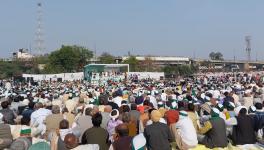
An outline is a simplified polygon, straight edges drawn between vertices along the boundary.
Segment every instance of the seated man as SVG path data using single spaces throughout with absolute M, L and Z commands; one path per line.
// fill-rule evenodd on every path
M 0 149 L 4 149 L 9 147 L 12 142 L 12 138 L 10 126 L 9 125 L 4 123 L 3 120 L 3 115 L 4 114 L 0 113 Z
M 202 138 L 198 138 L 198 141 L 202 144 L 209 148 L 224 147 L 226 147 L 228 143 L 226 142 L 228 142 L 226 134 L 226 128 L 225 121 L 221 118 L 219 116 L 220 111 L 216 108 L 212 108 L 211 113 L 211 118 L 207 121 L 204 123 L 204 127 L 199 128 L 199 133 L 206 135 Z
M 192 120 L 188 117 L 188 113 L 185 111 L 180 111 L 180 115 L 179 120 L 176 124 L 174 128 L 173 132 L 175 136 L 175 140 L 179 149 L 184 150 L 185 150 L 196 147 L 196 146 L 198 143 L 196 131 L 193 125 Z
M 30 125 L 31 127 L 35 127 L 37 128 L 37 132 L 34 134 L 38 135 L 39 133 L 44 134 L 45 128 L 46 128 L 44 122 L 44 121 L 48 115 L 51 115 L 52 113 L 51 111 L 45 108 L 43 104 L 39 102 L 40 103 L 36 103 L 34 107 L 35 107 L 35 111 L 31 114 Z
M 56 105 L 53 105 L 52 108 L 52 114 L 48 115 L 45 120 L 46 126 L 46 132 L 47 134 L 53 130 L 58 130 L 59 128 L 60 122 L 64 119 L 62 114 L 60 114 L 60 107 Z
M 254 126 L 253 119 L 245 113 L 247 113 L 247 111 L 246 107 L 242 106 L 239 106 L 236 111 L 239 112 L 237 118 L 236 116 L 237 121 L 237 125 L 233 126 L 232 139 L 234 145 L 255 144 L 254 143 L 256 142 L 256 138 L 254 130 Z
M 15 124 L 14 118 L 15 120 L 16 116 L 16 113 L 12 110 L 9 108 L 9 102 L 7 101 L 2 101 L 1 104 L 2 110 L 1 108 L 0 113 L 4 114 L 3 115 L 3 119 L 5 122 L 5 123 L 13 125 L 14 124 Z
M 256 103 L 255 105 L 256 109 L 254 121 L 255 125 L 255 132 L 257 132 L 258 137 L 258 141 L 259 139 L 263 144 L 264 142 L 263 143 L 264 139 L 264 115 L 263 104 L 259 103 Z

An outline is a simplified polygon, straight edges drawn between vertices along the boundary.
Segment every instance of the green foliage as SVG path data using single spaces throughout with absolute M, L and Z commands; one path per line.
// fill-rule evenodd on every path
M 135 56 L 132 56 L 128 57 L 125 61 L 124 59 L 123 64 L 129 64 L 130 70 L 131 72 L 135 72 L 139 71 L 139 62 L 136 58 Z
M 211 63 L 209 62 L 211 61 L 201 61 L 200 64 L 200 66 L 204 66 L 209 67 Z
M 77 47 L 75 46 L 76 49 L 78 49 L 78 53 L 76 54 L 80 55 L 77 57 L 79 57 L 78 66 L 79 67 L 78 70 L 82 70 L 85 65 L 87 65 L 88 61 L 92 58 L 93 58 L 93 52 L 84 47 Z
M 165 74 L 175 74 L 175 67 L 173 66 L 168 65 L 164 67 L 163 70 Z
M 36 63 L 39 64 L 44 64 L 48 63 L 49 59 L 49 57 L 48 59 L 49 55 L 41 55 L 43 56 L 38 56 L 34 58 Z
M 184 76 L 188 76 L 193 74 L 198 71 L 197 67 L 190 65 L 183 65 L 173 66 L 167 65 L 169 66 L 165 66 L 163 69 L 164 73 L 168 75 L 175 75 Z
M 129 64 L 130 68 L 130 71 L 133 72 L 152 72 L 161 71 L 162 68 L 161 68 L 155 64 L 155 60 L 153 60 L 150 56 L 146 56 L 144 60 L 141 61 L 137 60 L 135 56 L 131 56 L 129 57 L 125 60 L 122 62 L 125 64 Z
M 160 71 L 160 67 L 159 67 L 155 64 L 155 60 L 153 60 L 150 56 L 146 56 L 144 60 L 140 62 L 139 67 L 139 71 L 142 72 L 153 72 Z
M 114 64 L 115 62 L 115 57 L 112 55 L 106 52 L 104 52 L 100 55 L 102 56 L 99 56 L 99 61 L 103 64 Z
M 88 49 L 84 47 L 74 45 L 73 47 L 72 45 L 73 50 L 76 52 L 78 59 L 79 57 L 78 64 L 78 69 L 76 70 L 80 71 L 84 69 L 82 68 L 89 63 L 88 62 L 93 56 L 93 52 Z
M 83 67 L 83 66 L 87 64 L 89 59 L 90 59 L 94 56 L 93 55 L 92 51 L 91 51 L 86 48 L 79 46 L 73 45 L 75 46 L 65 46 L 63 45 L 60 49 L 53 52 L 49 55 L 48 59 L 48 63 L 45 67 L 45 72 L 48 73 L 52 73 L 71 72 L 82 71 Z
M 223 54 L 219 52 L 211 52 L 209 55 L 210 59 L 213 60 L 225 60 L 223 58 Z
M 190 65 L 190 69 L 192 70 L 192 74 L 195 73 L 196 73 L 200 70 L 199 69 L 198 65 L 192 65 L 194 64 Z
M 32 62 L 13 61 L 0 61 L 0 79 L 10 78 L 15 76 L 19 76 L 23 74 L 21 73 L 34 73 L 38 71 L 37 67 L 36 69 Z

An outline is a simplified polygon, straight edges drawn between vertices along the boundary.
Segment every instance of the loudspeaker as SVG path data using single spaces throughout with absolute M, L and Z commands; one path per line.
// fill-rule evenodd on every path
M 57 82 L 62 82 L 62 78 L 57 78 Z
M 21 76 L 15 76 L 14 79 L 15 82 L 25 82 L 26 80 L 27 79 Z
M 33 77 L 27 77 L 27 80 L 25 81 L 30 82 L 32 83 L 33 81 Z

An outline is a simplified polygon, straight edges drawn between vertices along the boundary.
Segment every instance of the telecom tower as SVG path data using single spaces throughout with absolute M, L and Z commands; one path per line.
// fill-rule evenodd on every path
M 44 45 L 44 41 L 43 36 L 44 36 L 42 19 L 43 13 L 42 8 L 42 4 L 43 3 L 39 2 L 37 4 L 37 26 L 35 35 L 36 37 L 35 41 L 36 51 L 35 50 L 36 55 L 40 55 L 43 54 L 44 49 L 45 49 Z
M 247 59 L 248 63 L 251 59 L 251 37 L 250 36 L 246 36 L 245 38 L 246 46 Z

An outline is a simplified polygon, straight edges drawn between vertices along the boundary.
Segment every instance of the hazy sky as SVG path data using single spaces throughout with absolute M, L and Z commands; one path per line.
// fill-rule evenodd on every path
M 184 56 L 200 58 L 207 58 L 210 51 L 219 51 L 223 53 L 225 58 L 232 59 L 236 55 L 238 59 L 246 59 L 245 46 L 245 36 L 249 34 L 252 38 L 252 60 L 255 60 L 257 55 L 259 60 L 264 60 L 264 0 L 47 0 L 43 1 L 43 26 L 44 28 L 46 53 L 59 48 L 62 44 L 67 45 L 75 44 L 84 46 L 93 49 L 96 47 L 97 53 L 108 52 L 117 56 L 123 55 L 129 53 L 143 55 L 149 54 L 163 56 Z M 0 57 L 10 57 L 12 52 L 20 48 L 31 48 L 34 53 L 35 45 L 35 35 L 37 23 L 37 0 L 2 0 L 0 6 Z

